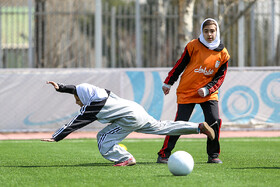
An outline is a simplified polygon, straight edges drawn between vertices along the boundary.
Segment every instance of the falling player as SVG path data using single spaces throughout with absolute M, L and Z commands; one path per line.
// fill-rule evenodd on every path
M 115 162 L 115 166 L 128 166 L 136 164 L 136 160 L 131 154 L 118 144 L 120 142 L 133 131 L 147 134 L 170 135 L 196 134 L 201 133 L 206 134 L 209 139 L 214 139 L 215 135 L 213 129 L 206 123 L 197 123 L 178 121 L 174 122 L 170 121 L 158 121 L 156 120 L 146 112 L 142 106 L 132 101 L 123 99 L 119 97 L 109 90 L 103 89 L 87 83 L 80 84 L 76 86 L 72 85 L 68 85 L 58 84 L 52 81 L 47 81 L 47 84 L 52 84 L 55 89 L 59 92 L 74 94 L 76 102 L 81 108 L 80 113 L 69 122 L 56 131 L 51 138 L 42 139 L 42 141 L 53 142 L 57 142 L 63 139 L 72 132 L 85 126 L 96 120 L 102 123 L 108 124 L 105 128 L 100 131 L 97 136 L 98 147 L 100 152 L 103 157 L 111 161 Z

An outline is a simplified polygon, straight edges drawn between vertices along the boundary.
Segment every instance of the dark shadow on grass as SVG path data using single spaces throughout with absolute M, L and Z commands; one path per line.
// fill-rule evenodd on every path
M 241 168 L 231 168 L 234 169 L 240 170 L 245 169 L 280 169 L 280 167 L 243 167 Z
M 84 164 L 68 165 L 40 165 L 24 166 L 0 166 L 0 168 L 3 167 L 8 167 L 23 168 L 38 168 L 43 167 L 41 168 L 46 167 L 46 168 L 53 167 L 96 167 L 111 166 L 114 164 L 112 163 L 86 163 Z
M 208 164 L 210 163 L 204 162 L 195 162 L 195 164 L 203 165 Z
M 21 168 L 39 168 L 43 167 L 41 168 L 47 167 L 45 168 L 56 167 L 62 167 L 60 168 L 65 167 L 99 167 L 110 166 L 110 167 L 114 165 L 113 161 L 112 163 L 87 163 L 83 164 L 67 165 L 62 165 L 64 164 L 58 165 L 27 165 L 11 166 L 13 165 L 7 166 L 0 166 L 0 168 L 8 167 Z M 136 166 L 137 165 L 157 165 L 157 163 L 155 162 L 137 162 Z
M 112 163 L 86 163 L 82 164 L 68 165 L 60 164 L 62 165 L 21 165 L 17 166 L 13 165 L 1 166 L 0 164 L 0 168 L 14 167 L 15 168 L 44 168 L 59 167 L 63 168 L 64 167 L 99 167 L 110 166 L 110 167 L 114 165 L 113 161 Z M 155 165 L 162 166 L 166 165 L 167 167 L 167 164 L 165 164 L 161 163 L 161 164 L 154 162 L 137 162 L 136 166 L 139 165 Z M 198 163 L 201 164 L 205 164 L 203 161 L 202 163 Z
M 185 176 L 175 176 L 170 173 L 171 174 L 163 175 L 156 175 L 155 177 L 163 178 L 164 176 L 164 178 L 167 177 L 187 177 Z
M 161 164 L 154 162 L 137 162 L 137 164 L 142 165 L 164 165 L 166 164 Z
M 167 167 L 167 164 L 163 163 L 149 162 L 137 162 L 137 164 L 142 165 L 166 165 Z M 210 165 L 208 164 L 210 163 L 204 162 L 195 162 L 195 164 L 204 165 Z M 217 165 L 217 164 L 210 164 L 211 165 Z M 220 165 L 219 163 L 218 166 L 219 165 Z

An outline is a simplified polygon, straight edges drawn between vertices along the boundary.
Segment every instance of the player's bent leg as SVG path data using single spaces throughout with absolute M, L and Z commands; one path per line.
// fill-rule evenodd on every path
M 218 119 L 215 123 L 211 124 L 211 127 L 214 129 L 215 133 L 215 139 L 211 141 L 209 138 L 207 141 L 207 147 L 208 159 L 207 163 L 215 163 L 220 164 L 223 162 L 219 159 L 220 151 L 220 142 L 219 144 L 220 129 L 222 121 L 221 119 Z
M 205 118 L 205 121 L 211 126 L 215 133 L 215 139 L 213 140 L 212 141 L 209 137 L 207 140 L 207 149 L 208 159 L 207 163 L 221 163 L 223 162 L 219 159 L 220 151 L 219 137 L 220 133 L 221 121 L 219 117 L 219 112 L 218 101 L 212 100 L 211 100 L 204 103 L 201 103 L 201 106 L 203 110 Z
M 168 159 L 179 137 L 180 136 L 166 136 L 163 147 L 162 148 L 158 153 L 157 163 L 168 163 Z M 215 138 L 215 133 L 213 129 L 205 122 L 198 124 L 198 127 L 201 133 L 206 134 L 209 139 L 214 140 Z M 173 141 L 169 139 L 172 137 Z
M 164 143 L 161 150 L 158 152 L 158 156 L 157 163 L 162 163 L 167 164 L 168 160 L 169 156 L 170 158 L 171 153 L 175 146 L 177 141 L 178 140 L 180 136 L 166 136 L 164 142 Z
M 161 150 L 158 153 L 158 157 L 156 162 L 159 163 L 167 164 L 168 163 L 168 159 L 171 154 L 171 152 L 174 148 L 177 141 L 182 134 L 198 134 L 198 124 L 196 123 L 187 122 L 183 121 L 178 121 L 172 122 L 168 121 L 164 121 L 159 124 L 160 128 L 156 130 L 158 134 L 159 133 L 163 133 L 171 135 L 175 135 L 173 136 L 166 136 L 164 143 Z
M 149 122 L 142 127 L 134 131 L 137 132 L 149 134 L 168 135 L 172 135 L 172 136 L 192 134 L 198 134 L 199 132 L 198 126 L 199 124 L 197 123 L 181 121 L 152 121 L 154 122 Z
M 134 165 L 136 162 L 132 155 L 122 147 L 117 144 L 122 141 L 122 140 L 130 133 L 123 130 L 123 129 L 116 125 L 109 125 L 99 132 L 97 136 L 98 146 L 99 150 L 101 154 L 104 158 L 113 162 L 116 164 L 122 163 L 126 161 L 131 160 L 127 165 Z M 135 162 L 134 164 L 132 163 Z

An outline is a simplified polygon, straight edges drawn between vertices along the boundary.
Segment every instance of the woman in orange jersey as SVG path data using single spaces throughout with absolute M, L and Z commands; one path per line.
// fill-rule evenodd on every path
M 221 124 L 221 119 L 219 118 L 218 97 L 218 91 L 224 80 L 227 71 L 228 61 L 230 57 L 226 49 L 220 40 L 220 33 L 218 24 L 214 19 L 208 18 L 201 24 L 201 33 L 198 39 L 195 39 L 188 43 L 181 57 L 169 73 L 164 82 L 162 89 L 165 95 L 169 93 L 171 87 L 178 79 L 181 74 L 181 76 L 179 85 L 177 89 L 177 99 L 178 107 L 175 121 L 188 121 L 196 104 L 200 104 L 204 114 L 205 120 L 215 131 L 216 137 L 213 141 L 207 138 L 207 145 L 208 163 L 221 163 L 223 162 L 219 159 L 220 151 L 219 137 Z M 157 163 L 167 163 L 169 157 L 176 143 L 180 136 L 166 136 L 162 149 L 158 153 Z

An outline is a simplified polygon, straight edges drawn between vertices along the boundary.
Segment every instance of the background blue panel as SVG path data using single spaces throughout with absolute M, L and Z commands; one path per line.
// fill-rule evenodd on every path
M 273 109 L 273 112 L 266 122 L 277 123 L 279 123 L 280 121 L 280 94 L 276 91 L 275 91 L 280 85 L 280 73 L 278 72 L 276 73 L 272 73 L 265 78 L 262 83 L 260 89 L 261 98 L 265 104 L 269 107 Z
M 247 123 L 251 120 L 254 119 L 259 109 L 259 101 L 257 96 L 255 92 L 249 87 L 240 85 L 241 86 L 235 86 L 231 88 L 227 91 L 223 97 L 222 104 L 222 108 L 223 112 L 228 119 L 229 120 L 233 122 L 243 123 Z M 230 104 L 229 101 L 232 96 L 231 102 Z
M 162 113 L 164 101 L 164 95 L 162 91 L 162 81 L 160 77 L 158 72 L 149 72 L 152 73 L 153 78 L 151 86 L 152 87 L 146 88 L 146 81 L 152 81 L 150 80 L 146 80 L 146 78 L 144 72 L 134 71 L 127 71 L 126 73 L 128 76 L 130 80 L 133 89 L 134 97 L 134 101 L 140 104 L 141 104 L 145 93 L 149 95 L 147 100 L 142 104 L 143 106 L 149 114 L 153 116 L 155 119 L 160 120 Z

